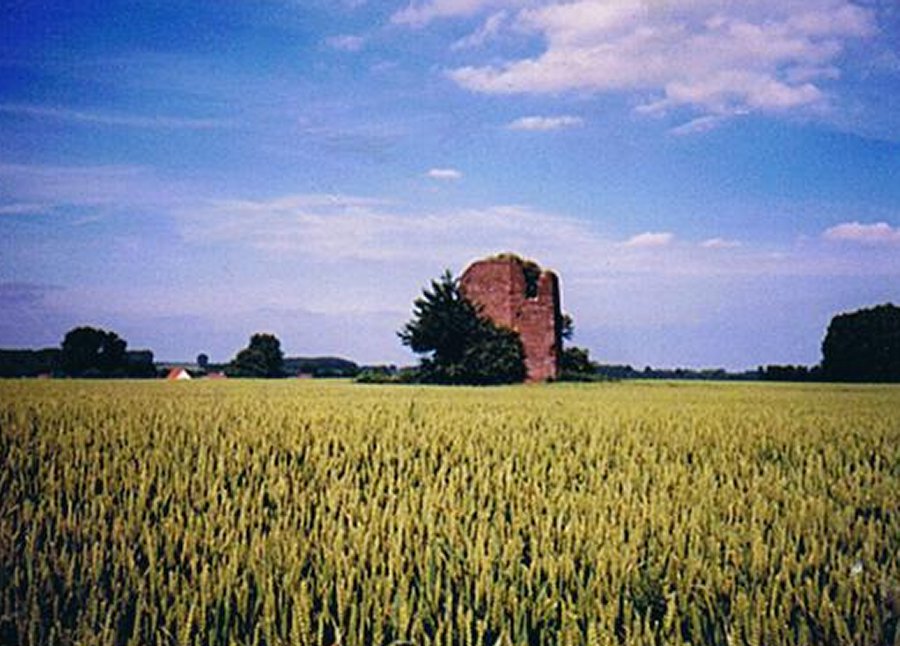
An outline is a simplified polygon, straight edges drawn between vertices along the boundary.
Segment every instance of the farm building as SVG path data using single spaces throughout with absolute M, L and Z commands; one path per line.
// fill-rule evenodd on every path
M 192 379 L 191 375 L 185 368 L 181 367 L 176 367 L 171 369 L 167 375 L 166 379 L 171 381 L 188 380 Z

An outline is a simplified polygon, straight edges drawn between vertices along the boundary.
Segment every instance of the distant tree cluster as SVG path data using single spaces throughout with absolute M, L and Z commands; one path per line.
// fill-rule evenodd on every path
M 0 350 L 0 377 L 31 377 L 46 376 L 92 378 L 143 378 L 156 376 L 153 354 L 150 350 L 128 351 L 126 341 L 113 332 L 87 326 L 79 326 L 66 333 L 60 347 L 35 350 Z
M 462 295 L 458 280 L 447 270 L 438 280 L 432 280 L 430 289 L 426 288 L 422 296 L 414 301 L 413 317 L 398 333 L 402 343 L 422 356 L 416 379 L 425 383 L 450 384 L 487 385 L 522 382 L 526 376 L 524 350 L 517 333 L 498 326 L 480 314 L 477 307 Z
M 291 375 L 307 375 L 317 378 L 351 378 L 358 375 L 360 368 L 355 362 L 337 357 L 284 357 L 284 373 Z
M 641 369 L 629 365 L 615 364 L 598 364 L 596 368 L 597 374 L 607 379 L 614 380 L 639 379 L 680 380 L 750 381 L 760 379 L 760 370 L 752 370 L 734 373 L 721 368 L 694 369 L 690 368 L 654 368 L 648 365 Z
M 284 357 L 279 340 L 274 334 L 258 333 L 251 336 L 249 345 L 238 353 L 226 369 L 227 376 L 257 378 L 275 378 L 284 376 Z
M 865 382 L 900 382 L 900 307 L 888 303 L 871 308 L 838 315 L 832 319 L 822 346 L 822 375 L 826 380 Z
M 758 369 L 758 379 L 765 381 L 784 381 L 791 382 L 818 381 L 822 380 L 822 374 L 819 366 L 810 367 L 803 365 L 768 365 Z
M 127 342 L 114 332 L 87 326 L 73 328 L 65 336 L 61 346 L 58 369 L 63 375 L 73 377 L 152 377 L 155 373 L 152 351 L 127 352 Z
M 0 350 L 0 378 L 19 377 L 36 377 L 44 375 L 60 374 L 59 367 L 59 358 L 60 352 L 59 348 L 46 348 L 39 350 L 14 350 L 4 349 Z
M 90 327 L 77 327 L 66 334 L 62 343 L 61 362 L 61 368 L 66 374 L 74 376 L 83 376 L 94 372 L 100 375 L 109 374 L 125 366 L 125 355 L 127 342 L 119 337 L 116 333 Z

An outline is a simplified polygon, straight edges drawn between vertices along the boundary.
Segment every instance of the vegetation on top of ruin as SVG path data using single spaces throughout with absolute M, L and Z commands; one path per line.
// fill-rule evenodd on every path
M 488 260 L 493 260 L 512 261 L 518 263 L 522 269 L 526 286 L 526 297 L 533 298 L 537 297 L 538 287 L 538 282 L 543 271 L 540 265 L 536 262 L 532 260 L 523 258 L 517 254 L 510 252 L 504 252 L 489 257 Z
M 497 260 L 506 261 L 513 261 L 522 264 L 529 263 L 533 265 L 538 266 L 536 262 L 528 260 L 513 252 L 502 252 L 488 257 L 484 260 L 491 261 Z

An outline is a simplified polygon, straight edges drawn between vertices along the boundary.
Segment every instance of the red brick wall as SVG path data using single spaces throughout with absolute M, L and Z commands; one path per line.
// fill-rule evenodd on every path
M 470 265 L 463 274 L 460 283 L 461 292 L 474 303 L 481 306 L 482 313 L 498 325 L 512 329 L 519 333 L 524 348 L 528 382 L 543 381 L 557 377 L 559 373 L 560 339 L 559 321 L 560 317 L 560 303 L 558 279 L 552 271 L 542 271 L 539 277 L 537 295 L 533 298 L 526 297 L 526 282 L 521 259 L 510 256 L 504 256 L 477 261 Z

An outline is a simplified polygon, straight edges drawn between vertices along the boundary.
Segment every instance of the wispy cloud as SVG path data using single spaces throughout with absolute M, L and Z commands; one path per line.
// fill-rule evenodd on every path
M 0 205 L 0 216 L 5 215 L 28 215 L 45 213 L 52 208 L 50 205 L 39 203 L 18 202 L 15 203 Z
M 496 37 L 500 32 L 508 18 L 508 13 L 505 11 L 500 11 L 488 17 L 480 27 L 476 31 L 457 41 L 450 48 L 455 51 L 480 47 Z
M 859 243 L 871 245 L 900 244 L 900 228 L 892 226 L 885 222 L 866 224 L 854 221 L 843 223 L 829 228 L 822 234 L 826 240 L 835 241 Z
M 351 53 L 360 51 L 365 45 L 366 40 L 363 36 L 345 34 L 331 37 L 326 40 L 326 43 L 332 48 L 337 50 Z
M 719 237 L 715 237 L 704 240 L 700 243 L 700 247 L 708 249 L 730 249 L 740 247 L 741 243 L 735 240 L 731 240 Z
M 658 95 L 644 109 L 659 113 L 678 106 L 690 106 L 720 116 L 746 111 L 777 112 L 827 104 L 828 98 L 820 82 L 835 77 L 843 48 L 850 40 L 870 36 L 875 30 L 873 11 L 844 0 L 799 0 L 787 3 L 776 0 L 723 4 L 706 1 L 672 0 L 663 3 L 580 0 L 573 2 L 548 2 L 518 11 L 509 31 L 542 36 L 546 50 L 536 56 L 498 64 L 460 67 L 449 72 L 450 77 L 463 87 L 477 92 L 503 94 L 522 93 L 544 94 L 571 91 L 607 92 L 622 91 L 652 92 Z M 455 15 L 484 8 L 485 2 L 433 3 L 408 8 L 410 22 L 449 15 L 451 6 L 457 9 Z
M 520 6 L 535 3 L 521 0 L 414 0 L 405 7 L 393 14 L 391 21 L 395 24 L 405 25 L 413 27 L 422 27 L 435 20 L 441 19 L 465 17 L 476 15 L 485 10 L 505 6 Z
M 451 168 L 434 168 L 429 170 L 426 174 L 428 178 L 441 181 L 453 181 L 460 180 L 463 175 L 459 170 Z
M 669 130 L 669 133 L 676 136 L 686 136 L 710 131 L 719 127 L 725 120 L 722 116 L 705 115 L 694 119 Z
M 508 124 L 507 128 L 511 130 L 530 131 L 549 131 L 582 126 L 584 122 L 582 118 L 568 115 L 563 115 L 559 116 L 528 116 L 519 118 Z
M 229 121 L 220 119 L 175 117 L 155 115 L 151 116 L 98 112 L 46 106 L 0 103 L 0 113 L 24 117 L 74 122 L 104 126 L 149 129 L 179 129 L 202 130 L 227 127 L 233 124 Z
M 622 244 L 626 247 L 636 248 L 663 247 L 668 245 L 674 240 L 674 234 L 669 232 L 646 232 L 633 236 Z
M 184 200 L 191 192 L 181 181 L 166 181 L 156 176 L 152 170 L 146 167 L 113 165 L 103 166 L 72 166 L 9 164 L 0 163 L 0 195 L 13 203 L 7 206 L 14 210 L 41 208 L 46 211 L 59 206 L 98 207 L 163 206 L 174 204 Z

